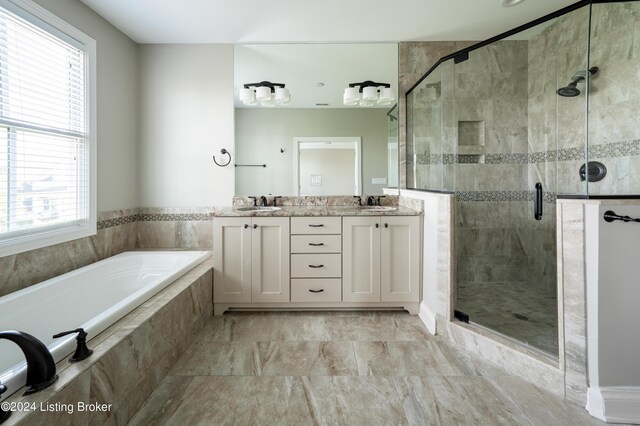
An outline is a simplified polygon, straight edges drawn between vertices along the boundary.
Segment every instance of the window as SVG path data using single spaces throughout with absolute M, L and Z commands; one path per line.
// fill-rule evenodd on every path
M 0 0 L 0 257 L 95 234 L 96 230 L 95 175 L 94 87 L 95 41 L 28 0 Z

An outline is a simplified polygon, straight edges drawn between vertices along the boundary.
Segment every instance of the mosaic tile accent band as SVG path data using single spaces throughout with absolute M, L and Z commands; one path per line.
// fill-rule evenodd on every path
M 139 214 L 140 221 L 209 221 L 213 220 L 214 214 L 213 212 L 209 213 L 188 213 L 166 214 Z
M 558 161 L 568 161 L 581 160 L 585 158 L 585 151 L 583 147 L 578 148 L 569 148 L 530 153 L 509 154 L 419 154 L 415 156 L 416 164 L 521 164 L 536 163 Z M 589 146 L 589 155 L 590 159 L 597 158 L 611 158 L 631 156 L 636 156 L 640 155 L 640 138 L 639 140 L 627 141 L 598 145 L 593 145 Z
M 534 191 L 460 191 L 455 193 L 457 201 L 468 202 L 485 202 L 489 201 L 494 202 L 519 201 L 529 202 L 534 200 Z M 543 196 L 544 198 L 544 202 L 551 203 L 555 203 L 557 198 L 557 193 L 545 192 Z
M 97 222 L 97 230 L 111 228 L 117 226 L 136 222 L 147 221 L 173 222 L 178 221 L 209 221 L 213 220 L 214 214 L 212 213 L 180 213 L 176 214 L 136 214 L 115 218 L 103 220 Z
M 140 215 L 136 214 L 126 216 L 99 221 L 97 223 L 97 230 L 105 229 L 117 226 L 136 222 L 140 220 Z

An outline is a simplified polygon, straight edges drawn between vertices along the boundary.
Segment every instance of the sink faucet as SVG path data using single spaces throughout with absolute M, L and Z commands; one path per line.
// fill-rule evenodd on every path
M 362 206 L 362 200 L 361 196 L 354 196 L 355 201 L 355 205 L 360 206 Z
M 267 198 L 264 196 L 260 196 L 260 202 L 261 206 L 267 206 L 268 204 Z
M 253 199 L 253 206 L 256 207 L 257 207 L 257 197 L 253 196 L 250 196 L 247 198 L 252 199 Z
M 374 197 L 370 195 L 367 199 L 367 205 L 370 206 L 374 206 L 375 204 L 375 199 Z
M 11 330 L 0 332 L 0 339 L 7 339 L 17 344 L 22 351 L 26 359 L 27 365 L 27 380 L 26 384 L 27 388 L 25 395 L 34 393 L 46 388 L 52 384 L 57 380 L 56 369 L 55 363 L 47 347 L 39 340 L 33 336 L 24 332 Z

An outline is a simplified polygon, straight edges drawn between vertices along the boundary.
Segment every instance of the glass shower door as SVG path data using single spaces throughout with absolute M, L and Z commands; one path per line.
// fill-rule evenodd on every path
M 467 60 L 460 59 L 454 66 L 454 115 L 457 126 L 456 197 L 456 309 L 459 317 L 554 355 L 558 354 L 558 325 L 555 203 L 559 178 L 578 186 L 576 164 L 584 162 L 584 137 L 586 126 L 586 96 L 562 97 L 558 93 L 576 71 L 587 70 L 588 8 L 583 8 L 555 20 L 548 21 L 510 39 L 501 40 L 470 52 Z

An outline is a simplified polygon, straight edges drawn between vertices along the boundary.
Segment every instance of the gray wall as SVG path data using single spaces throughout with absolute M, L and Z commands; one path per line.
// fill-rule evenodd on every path
M 236 156 L 233 161 L 242 164 L 267 164 L 267 168 L 236 168 L 236 195 L 253 195 L 258 194 L 291 195 L 293 187 L 293 137 L 337 137 L 358 136 L 362 138 L 362 152 L 363 194 L 382 194 L 382 189 L 388 185 L 373 185 L 370 180 L 375 177 L 387 177 L 387 109 L 346 109 L 288 109 L 240 108 L 235 111 Z M 279 152 L 281 148 L 285 149 L 284 153 Z
M 139 74 L 138 45 L 109 23 L 78 0 L 34 0 L 40 5 L 96 40 L 97 48 L 97 165 L 97 207 L 99 212 L 138 207 L 138 195 L 136 182 L 138 178 L 138 154 L 137 147 L 139 128 L 138 82 Z

